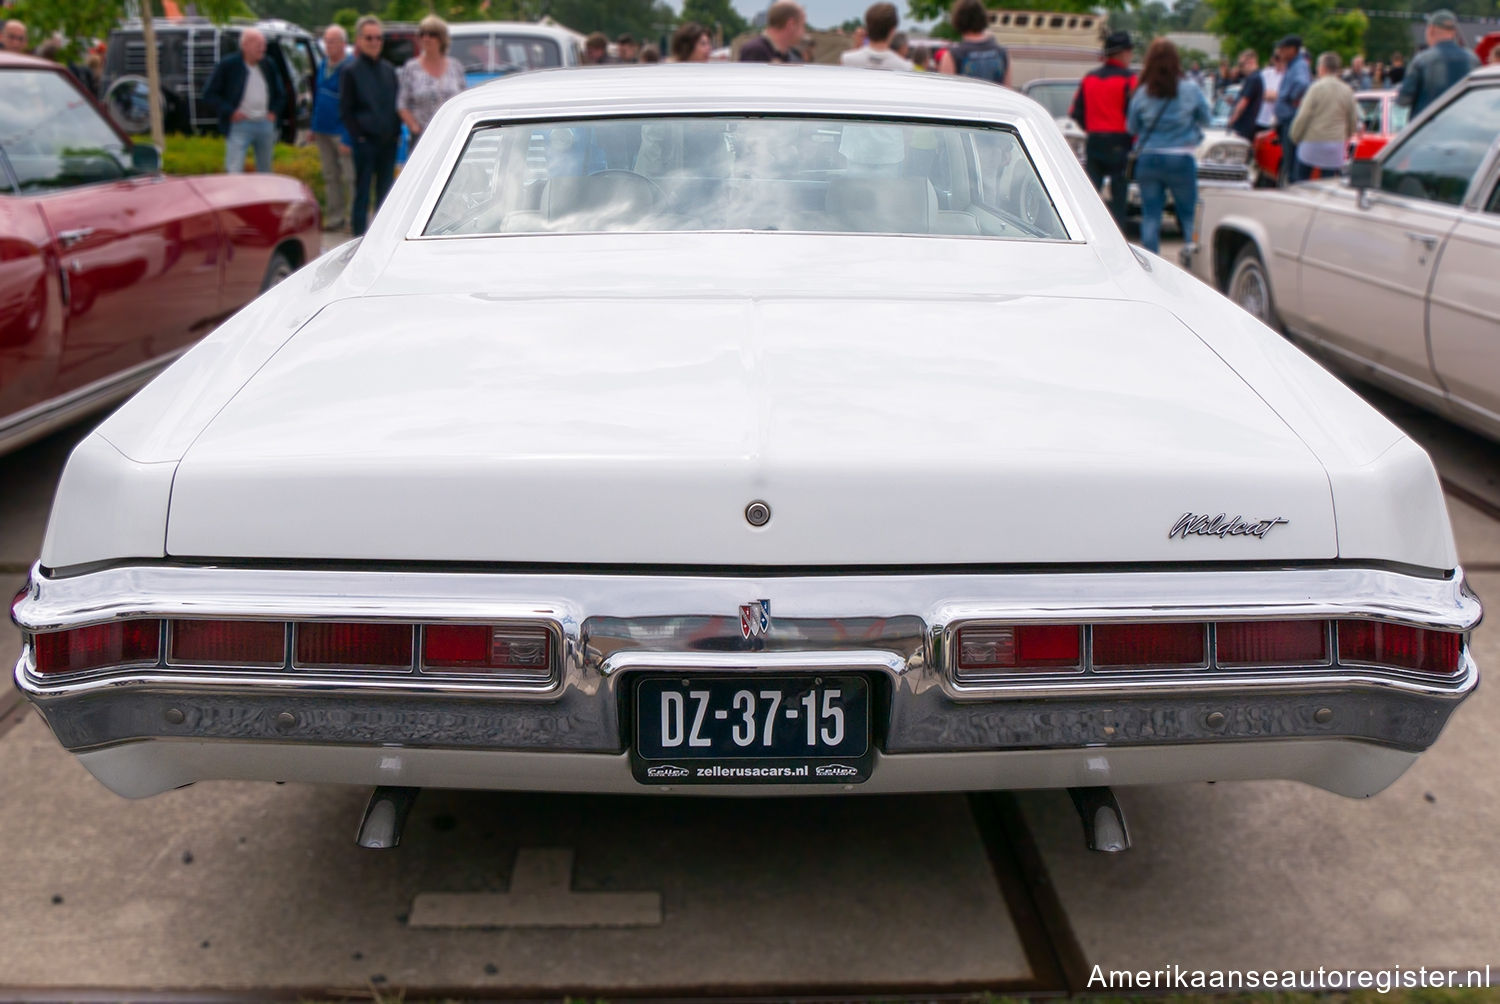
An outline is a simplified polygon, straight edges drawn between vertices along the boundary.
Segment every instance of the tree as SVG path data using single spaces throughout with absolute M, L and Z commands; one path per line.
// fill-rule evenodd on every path
M 675 23 L 675 15 L 665 5 L 654 0 L 552 0 L 543 3 L 551 17 L 571 29 L 585 33 L 601 31 L 612 39 L 625 31 L 639 38 L 655 38 Z
M 749 31 L 749 24 L 738 12 L 729 0 L 684 0 L 681 17 L 682 22 L 695 21 L 712 30 L 719 29 L 722 39 L 729 40 Z
M 79 41 L 106 37 L 126 14 L 124 0 L 20 0 L 7 11 L 7 15 L 26 22 L 32 38 L 39 40 L 57 34 L 68 41 L 67 53 L 73 54 Z M 149 91 L 149 114 L 153 144 L 161 151 L 165 144 L 157 48 L 155 44 L 153 0 L 143 0 L 140 5 L 146 61 L 146 78 Z M 199 11 L 215 21 L 226 21 L 233 16 L 250 13 L 241 0 L 198 0 Z
M 1300 35 L 1308 51 L 1314 54 L 1333 49 L 1346 59 L 1362 51 L 1365 33 L 1369 23 L 1365 15 L 1357 10 L 1335 13 L 1339 0 L 1207 0 L 1215 12 L 1207 27 L 1223 37 L 1222 52 L 1233 53 L 1248 47 L 1266 58 L 1277 40 L 1289 34 Z

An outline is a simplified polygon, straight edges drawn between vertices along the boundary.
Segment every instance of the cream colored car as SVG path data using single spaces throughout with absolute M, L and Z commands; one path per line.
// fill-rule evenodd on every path
M 1345 179 L 1310 182 L 1282 190 L 1203 190 L 1198 232 L 1201 247 L 1193 270 L 1255 316 L 1326 355 L 1358 375 L 1493 438 L 1500 439 L 1500 161 L 1500 68 L 1488 67 L 1474 72 L 1392 140 L 1373 162 L 1379 168 L 1364 189 Z

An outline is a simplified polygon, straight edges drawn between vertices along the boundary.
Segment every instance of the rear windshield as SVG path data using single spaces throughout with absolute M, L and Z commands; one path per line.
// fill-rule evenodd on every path
M 970 236 L 1022 239 L 1067 239 L 1066 231 L 1018 135 L 1006 128 L 875 120 L 717 116 L 602 119 L 478 127 L 471 135 L 424 231 L 426 235 L 744 230 Z
M 551 39 L 518 35 L 496 34 L 471 35 L 454 30 L 449 54 L 461 62 L 467 74 L 500 75 L 513 72 L 561 66 L 561 52 L 557 43 Z

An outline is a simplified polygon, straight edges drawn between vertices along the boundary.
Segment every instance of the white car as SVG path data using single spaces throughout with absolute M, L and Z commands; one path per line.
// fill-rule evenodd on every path
M 217 330 L 80 443 L 65 469 L 40 561 L 13 610 L 26 638 L 15 679 L 62 741 L 105 786 L 137 797 L 210 777 L 583 792 L 903 792 L 1293 777 L 1353 797 L 1379 792 L 1412 763 L 1478 681 L 1468 642 L 1481 610 L 1464 582 L 1436 475 L 1424 451 L 1298 350 L 1185 272 L 1126 244 L 1050 119 L 1032 102 L 981 81 L 812 67 L 676 66 L 522 73 L 446 103 L 366 236 L 301 270 Z
M 1231 87 L 1219 95 L 1213 106 L 1213 120 L 1196 149 L 1195 156 L 1200 187 L 1231 186 L 1243 189 L 1251 180 L 1251 145 L 1241 137 L 1228 130 L 1228 118 L 1239 88 Z M 1085 161 L 1087 134 L 1069 115 L 1080 81 L 1069 79 L 1041 79 L 1028 82 L 1022 89 L 1023 93 L 1042 104 L 1053 117 L 1080 163 Z M 1139 190 L 1132 184 L 1130 194 L 1130 204 L 1139 206 Z
M 1347 370 L 1493 438 L 1500 439 L 1500 217 L 1500 68 L 1482 68 L 1465 79 L 1387 143 L 1373 161 L 1354 164 L 1352 179 L 1328 179 L 1272 191 L 1203 193 L 1196 271 L 1255 316 L 1317 350 Z

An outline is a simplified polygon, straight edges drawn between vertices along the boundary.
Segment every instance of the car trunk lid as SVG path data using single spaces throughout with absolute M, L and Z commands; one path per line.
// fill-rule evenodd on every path
M 1327 475 L 1302 442 L 1225 364 L 1167 310 L 1131 300 L 999 294 L 954 301 L 861 297 L 676 295 L 505 299 L 444 293 L 354 298 L 326 307 L 250 380 L 187 451 L 173 485 L 167 540 L 169 554 L 180 557 L 690 566 L 901 566 L 1330 559 L 1337 554 Z M 765 526 L 751 526 L 745 507 L 759 499 L 772 510 Z

